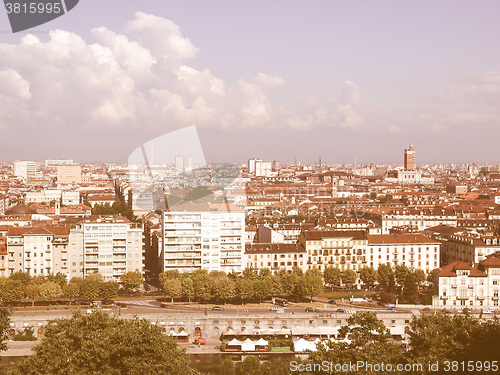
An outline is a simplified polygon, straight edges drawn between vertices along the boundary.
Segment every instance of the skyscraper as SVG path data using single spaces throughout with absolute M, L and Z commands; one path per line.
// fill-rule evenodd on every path
M 415 151 L 413 147 L 412 143 L 410 143 L 409 148 L 404 150 L 404 169 L 408 171 L 412 171 L 415 170 Z

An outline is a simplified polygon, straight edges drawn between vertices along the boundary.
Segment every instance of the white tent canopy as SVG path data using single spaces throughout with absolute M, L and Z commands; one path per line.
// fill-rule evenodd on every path
M 248 338 L 245 341 L 241 342 L 241 350 L 244 351 L 255 351 L 255 345 L 253 341 Z

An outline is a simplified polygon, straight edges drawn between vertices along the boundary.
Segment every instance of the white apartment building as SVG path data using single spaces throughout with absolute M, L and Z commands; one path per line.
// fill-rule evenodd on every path
M 57 166 L 57 182 L 61 184 L 65 184 L 82 183 L 82 172 L 80 164 L 61 164 Z
M 68 247 L 70 231 L 70 226 L 40 226 L 38 227 L 9 227 L 7 234 L 7 247 L 9 264 L 8 271 L 9 274 L 19 271 L 26 272 L 33 276 L 46 275 L 59 272 L 69 275 L 69 258 Z
M 429 228 L 424 233 L 443 243 L 441 252 L 443 264 L 448 264 L 455 261 L 478 263 L 489 255 L 500 251 L 500 236 L 490 236 L 482 235 L 472 230 L 468 230 L 463 228 L 457 228 L 444 225 L 440 225 L 435 227 Z
M 251 268 L 257 271 L 264 268 L 268 269 L 275 273 L 281 270 L 284 270 L 290 274 L 295 267 L 302 269 L 305 273 L 307 269 L 307 253 L 303 246 L 299 244 L 281 243 L 257 243 L 255 244 L 247 244 L 245 249 L 244 260 L 244 268 Z
M 26 181 L 36 176 L 37 168 L 36 162 L 34 161 L 15 161 L 14 164 L 14 175 L 18 177 L 21 177 Z
M 365 213 L 369 219 L 373 220 L 376 225 L 382 228 L 382 234 L 388 234 L 390 229 L 394 227 L 409 226 L 413 226 L 419 231 L 441 224 L 452 226 L 457 226 L 457 215 L 455 211 L 451 209 L 439 209 L 441 208 L 428 209 L 404 208 L 392 208 L 388 209 L 384 208 L 369 208 L 365 209 Z
M 392 267 L 399 265 L 404 265 L 413 270 L 420 269 L 428 273 L 440 266 L 440 251 L 441 243 L 435 239 L 419 234 L 399 234 L 375 235 L 367 234 L 368 241 L 367 264 L 376 269 L 382 264 L 386 264 Z
M 85 277 L 92 273 L 101 273 L 105 280 L 118 280 L 122 274 L 131 271 L 143 271 L 142 224 L 132 223 L 123 216 L 92 216 L 71 229 L 70 240 L 70 261 L 71 277 Z
M 53 201 L 59 202 L 63 205 L 76 205 L 80 203 L 80 193 L 77 191 L 70 191 L 55 189 L 44 189 L 40 191 L 27 192 L 24 200 L 25 204 L 34 203 L 44 203 L 48 204 Z
M 456 261 L 438 269 L 434 270 L 435 282 L 438 287 L 439 293 L 433 300 L 434 305 L 440 307 L 446 307 L 461 308 L 465 307 L 474 308 L 485 308 L 487 307 L 498 308 L 499 304 L 500 286 L 500 252 L 490 255 L 478 263 L 473 263 Z
M 186 202 L 173 207 L 168 211 L 163 211 L 162 222 L 162 230 L 163 236 L 161 253 L 160 257 L 161 269 L 165 271 L 177 269 L 181 273 L 190 273 L 197 269 L 202 269 L 222 271 L 229 273 L 233 272 L 240 273 L 243 267 L 243 257 L 245 237 L 245 212 L 232 205 L 220 204 L 197 204 Z
M 316 268 L 322 271 L 329 266 L 336 267 L 342 269 L 350 269 L 358 271 L 367 264 L 368 243 L 367 236 L 363 231 L 334 231 L 312 230 L 302 232 L 299 238 L 299 243 L 307 250 L 307 269 Z

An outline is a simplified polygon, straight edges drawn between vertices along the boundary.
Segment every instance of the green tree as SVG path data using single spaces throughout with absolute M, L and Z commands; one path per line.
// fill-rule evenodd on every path
M 263 299 L 270 295 L 272 291 L 272 285 L 268 279 L 255 279 L 252 284 L 253 288 L 253 296 L 259 300 L 259 303 L 261 303 Z
M 35 302 L 35 298 L 39 297 L 39 287 L 41 286 L 35 283 L 31 283 L 25 287 L 25 291 L 24 295 L 28 298 L 31 298 L 32 300 L 32 306 L 34 306 Z
M 336 267 L 335 267 L 330 266 L 326 267 L 323 273 L 323 277 L 325 281 L 325 284 L 332 286 L 340 286 L 341 284 L 341 271 L 340 269 Z
M 47 281 L 58 283 L 62 289 L 67 283 L 67 276 L 64 274 L 60 272 L 57 272 L 57 274 L 52 274 L 52 273 L 47 276 Z
M 235 293 L 237 297 L 241 300 L 242 304 L 252 298 L 254 294 L 253 289 L 253 281 L 245 278 L 238 278 L 235 283 Z
M 196 298 L 197 298 L 201 301 L 206 301 L 210 299 L 212 295 L 212 290 L 213 280 L 211 276 L 204 270 L 198 270 L 193 273 L 191 277 L 193 281 L 194 290 L 194 294 Z
M 23 296 L 25 291 L 24 289 L 26 285 L 18 279 L 14 279 L 0 278 L 0 302 L 11 302 L 19 300 Z
M 186 278 L 181 281 L 182 290 L 182 294 L 183 296 L 188 298 L 189 302 L 191 302 L 191 300 L 194 296 L 194 284 L 192 279 L 190 278 Z
M 260 375 L 261 366 L 259 358 L 253 355 L 252 355 L 245 357 L 245 358 L 242 363 L 239 373 L 241 374 L 248 375 Z
M 123 287 L 126 291 L 129 291 L 140 288 L 143 283 L 144 283 L 144 279 L 140 271 L 130 271 L 129 272 L 123 273 L 120 277 L 120 282 Z
M 164 285 L 163 284 L 166 279 L 181 279 L 181 275 L 178 270 L 174 269 L 176 270 L 169 270 L 165 272 L 160 273 L 158 278 L 159 280 L 160 285 Z
M 365 266 L 361 268 L 360 273 L 360 278 L 365 286 L 369 287 L 369 288 L 374 286 L 377 276 L 377 272 L 371 267 L 370 267 Z
M 172 303 L 173 302 L 173 298 L 181 295 L 182 293 L 182 288 L 181 281 L 178 279 L 166 279 L 163 285 L 165 295 L 171 298 Z
M 414 302 L 415 302 L 418 291 L 418 285 L 416 281 L 416 278 L 414 273 L 410 272 L 406 277 L 403 284 L 403 293 L 404 297 L 407 301 Z
M 296 284 L 298 283 L 299 278 L 296 273 L 291 273 L 289 274 L 285 272 L 283 272 L 278 275 L 280 281 L 282 292 L 289 295 L 293 294 L 296 288 Z
M 235 290 L 235 283 L 226 276 L 222 277 L 218 277 L 214 279 L 213 286 L 213 295 L 218 299 L 224 300 L 224 305 L 228 299 L 234 298 Z
M 357 274 L 354 270 L 348 269 L 346 269 L 341 272 L 341 279 L 344 285 L 350 287 L 352 287 L 356 282 L 357 278 Z
M 412 273 L 412 272 L 407 266 L 403 264 L 400 264 L 395 267 L 394 272 L 395 277 L 396 281 L 399 285 L 404 285 L 405 282 L 408 275 Z
M 249 280 L 253 280 L 257 278 L 258 276 L 257 272 L 252 269 L 253 268 L 248 267 L 244 269 L 242 273 L 242 277 Z
M 313 297 L 318 295 L 324 290 L 324 286 L 323 281 L 321 276 L 314 275 L 312 276 L 305 276 L 299 277 L 295 289 L 295 293 L 300 296 L 306 296 L 310 297 L 311 303 L 313 298 Z
M 235 375 L 235 366 L 234 362 L 231 358 L 227 358 L 221 363 L 219 375 Z
M 101 292 L 101 284 L 104 282 L 102 278 L 98 273 L 97 276 L 90 275 L 84 279 L 80 286 L 80 295 L 83 299 L 88 300 L 92 300 L 100 298 Z
M 70 300 L 70 306 L 72 301 L 72 300 L 77 297 L 78 297 L 80 290 L 80 286 L 78 283 L 74 282 L 69 282 L 68 284 L 63 287 L 62 291 L 64 296 L 69 298 Z
M 317 268 L 316 267 L 306 270 L 305 275 L 306 276 L 314 276 L 323 277 L 323 273 Z
M 427 277 L 426 272 L 421 269 L 417 269 L 412 273 L 414 273 L 415 279 L 416 282 L 419 287 L 426 281 Z
M 64 375 L 69 374 L 141 374 L 145 375 L 170 374 L 188 374 L 193 373 L 189 366 L 190 361 L 184 350 L 179 348 L 173 338 L 163 334 L 162 329 L 143 319 L 127 320 L 109 316 L 105 313 L 99 312 L 83 316 L 77 310 L 71 319 L 57 319 L 48 324 L 45 329 L 45 338 L 34 349 L 35 354 L 29 357 L 20 365 L 22 373 L 27 375 L 38 374 Z
M 378 267 L 377 272 L 377 280 L 381 287 L 385 289 L 390 293 L 394 293 L 395 291 L 395 284 L 394 273 L 390 265 L 384 264 L 382 264 Z
M 18 271 L 16 272 L 11 274 L 9 277 L 10 280 L 19 281 L 23 286 L 27 286 L 29 284 L 31 280 L 31 276 L 26 272 Z
M 39 292 L 40 298 L 41 298 L 46 301 L 52 300 L 61 297 L 62 291 L 60 284 L 56 282 L 50 281 L 45 282 L 47 283 L 42 284 L 39 288 Z
M 265 278 L 271 276 L 272 274 L 271 270 L 268 268 L 261 268 L 259 271 L 259 277 L 261 278 Z
M 117 296 L 119 291 L 119 283 L 116 281 L 107 281 L 105 282 L 101 282 L 99 285 L 99 297 L 105 300 L 109 300 L 112 298 Z
M 10 324 L 10 312 L 6 307 L 0 306 L 0 351 L 4 351 L 7 350 L 7 346 L 6 342 L 9 338 Z

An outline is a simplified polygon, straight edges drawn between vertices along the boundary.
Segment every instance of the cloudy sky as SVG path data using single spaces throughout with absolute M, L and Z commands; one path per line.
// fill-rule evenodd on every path
M 15 35 L 11 33 L 5 10 L 0 11 L 0 161 L 65 157 L 80 161 L 125 162 L 133 150 L 154 138 L 191 125 L 196 126 L 207 161 L 244 162 L 253 156 L 269 160 L 313 162 L 350 163 L 402 163 L 402 152 L 412 138 L 417 154 L 417 163 L 499 163 L 500 113 L 500 22 L 500 2 L 494 0 L 477 2 L 456 0 L 416 1 L 302 1 L 290 0 L 260 1 L 80 0 L 80 4 L 69 13 L 47 24 Z

